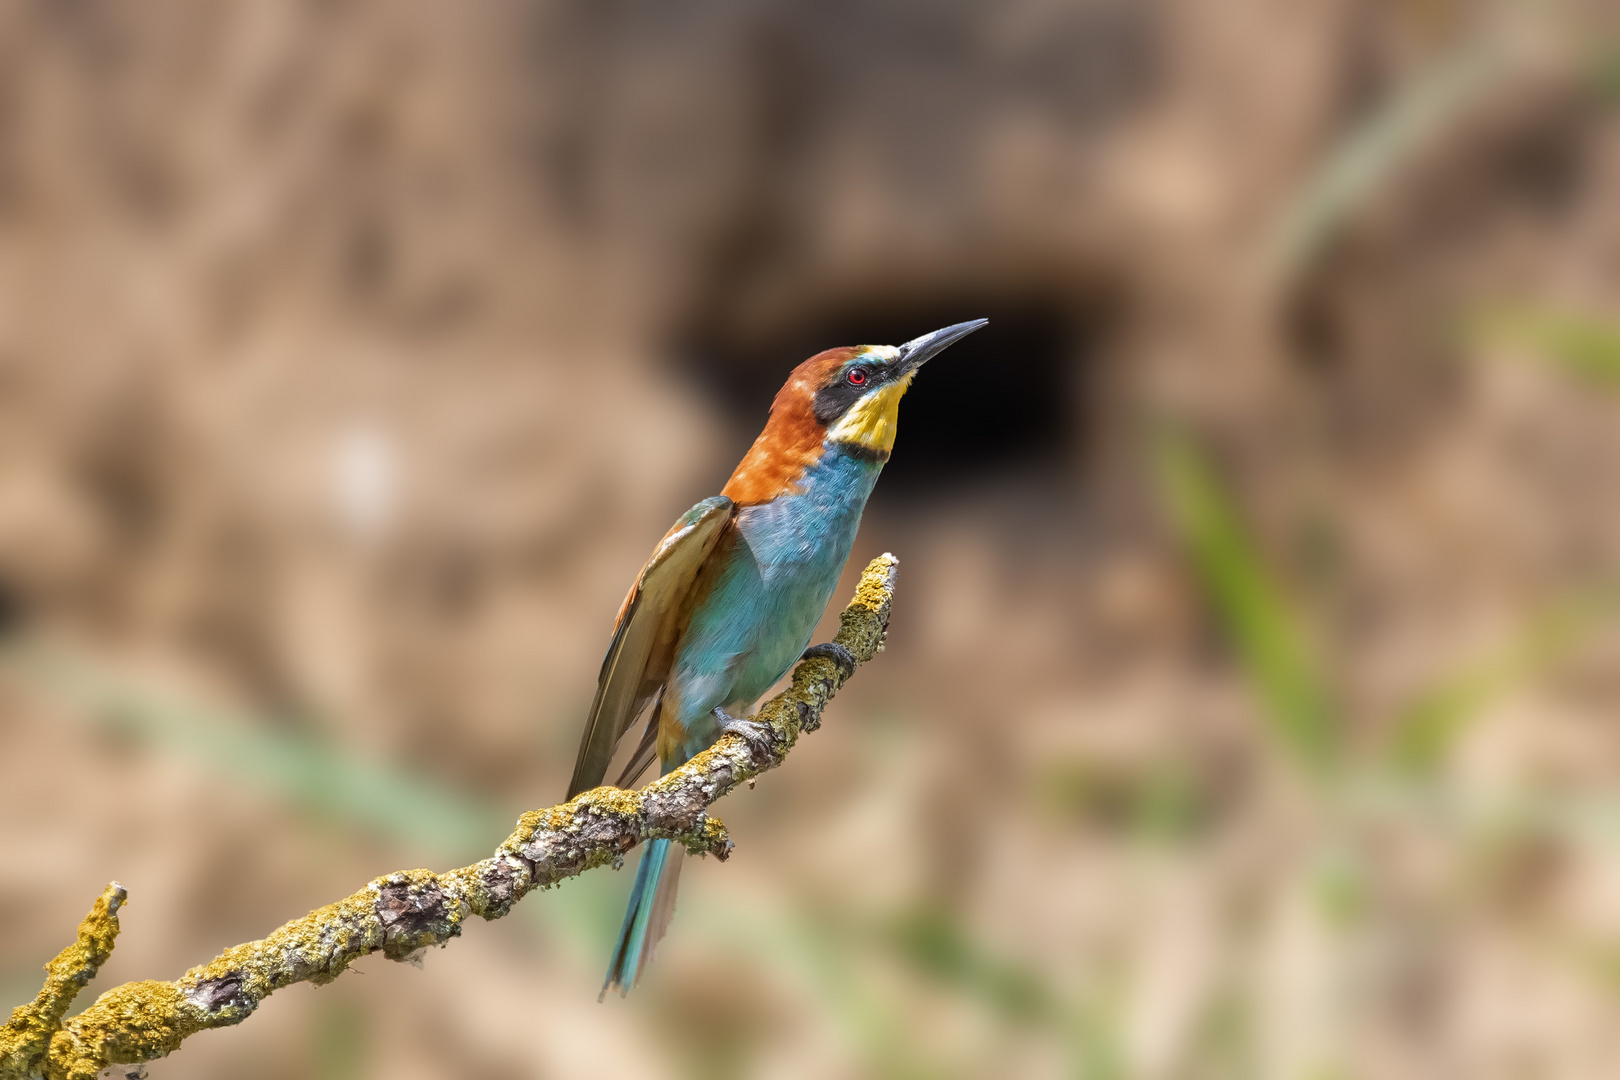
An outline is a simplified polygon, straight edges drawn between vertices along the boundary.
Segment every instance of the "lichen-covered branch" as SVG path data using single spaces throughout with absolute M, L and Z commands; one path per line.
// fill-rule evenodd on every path
M 76 997 L 111 954 L 119 927 L 116 912 L 128 896 L 126 890 L 116 882 L 109 885 L 80 924 L 77 940 L 45 965 L 46 981 L 33 1002 L 14 1008 L 9 1022 L 0 1031 L 0 1077 L 28 1077 L 46 1074 L 46 1056 L 65 1014 Z
M 398 961 L 458 935 L 469 916 L 498 919 L 528 892 L 617 860 L 645 838 L 671 838 L 696 853 L 725 859 L 732 845 L 722 823 L 706 813 L 710 804 L 759 774 L 780 764 L 801 733 L 818 728 L 823 708 L 854 670 L 832 658 L 816 657 L 798 664 L 790 687 L 755 713 L 769 735 L 753 743 L 731 734 L 681 767 L 636 792 L 600 787 L 559 806 L 526 813 L 491 858 L 445 873 L 411 869 L 379 878 L 352 895 L 286 924 L 262 940 L 239 945 L 171 982 L 142 981 L 111 988 L 81 1014 L 63 1022 L 74 996 L 111 953 L 125 891 L 111 884 L 79 928 L 79 939 L 46 966 L 46 984 L 32 1004 L 19 1006 L 0 1033 L 0 1080 L 90 1080 L 110 1065 L 146 1062 L 170 1053 L 194 1032 L 239 1023 L 271 992 L 296 982 L 329 983 L 356 959 L 376 951 Z M 868 661 L 883 647 L 898 560 L 886 553 L 868 565 L 834 639 L 860 664 Z

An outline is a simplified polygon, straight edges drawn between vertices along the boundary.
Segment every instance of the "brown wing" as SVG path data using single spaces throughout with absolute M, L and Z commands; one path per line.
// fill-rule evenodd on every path
M 731 499 L 718 495 L 699 503 L 680 518 L 665 536 L 626 597 L 600 673 L 597 692 L 586 723 L 567 798 L 601 784 L 619 741 L 663 684 L 672 661 L 679 612 L 697 576 L 736 511 Z
M 656 758 L 656 744 L 662 703 L 660 697 L 659 703 L 654 705 L 644 729 L 643 735 L 613 786 L 623 789 L 628 789 L 634 786 L 640 777 Z

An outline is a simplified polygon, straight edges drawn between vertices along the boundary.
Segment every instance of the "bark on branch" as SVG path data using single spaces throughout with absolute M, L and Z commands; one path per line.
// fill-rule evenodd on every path
M 169 1054 L 194 1032 L 240 1023 L 269 993 L 296 982 L 329 983 L 356 959 L 376 951 L 398 961 L 457 936 L 468 917 L 501 918 L 523 895 L 604 864 L 617 863 L 635 844 L 650 838 L 673 838 L 694 853 L 726 858 L 732 846 L 722 822 L 706 814 L 708 806 L 754 776 L 779 765 L 801 734 L 819 727 L 822 710 L 854 670 L 821 656 L 798 664 L 790 687 L 755 713 L 770 735 L 754 745 L 730 734 L 680 768 L 635 792 L 601 786 L 559 806 L 527 812 L 490 859 L 440 874 L 425 870 L 400 871 L 375 880 L 358 892 L 283 926 L 261 940 L 238 945 L 173 981 L 135 981 L 107 990 L 85 1012 L 63 1021 L 74 997 L 111 953 L 126 889 L 111 883 L 81 924 L 77 941 L 46 965 L 46 983 L 33 1003 L 17 1007 L 0 1033 L 0 1080 L 91 1080 L 110 1065 L 143 1063 Z M 871 660 L 883 646 L 898 561 L 886 553 L 868 565 L 834 639 L 860 664 Z

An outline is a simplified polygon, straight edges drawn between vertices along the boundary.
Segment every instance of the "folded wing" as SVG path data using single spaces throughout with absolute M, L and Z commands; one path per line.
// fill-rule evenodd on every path
M 682 613 L 699 572 L 734 516 L 735 508 L 729 497 L 717 496 L 698 503 L 675 523 L 641 572 L 621 608 L 613 638 L 603 662 L 597 692 L 587 720 L 567 797 L 600 785 L 619 742 L 668 677 Z

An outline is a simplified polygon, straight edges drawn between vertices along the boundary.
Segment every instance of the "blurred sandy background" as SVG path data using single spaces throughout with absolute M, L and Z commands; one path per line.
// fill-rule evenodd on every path
M 619 1077 L 1562 1078 L 1613 1076 L 1620 1049 L 1620 762 L 1620 23 L 1612 4 L 1319 0 L 674 4 L 634 0 L 0 2 L 0 1002 L 18 1004 L 109 878 L 131 889 L 118 951 L 87 994 L 129 978 L 166 978 L 398 867 L 462 865 L 486 854 L 520 812 L 560 797 L 618 600 L 671 519 L 720 487 L 791 365 L 829 345 L 896 342 L 971 316 L 993 320 L 919 379 L 851 564 L 892 549 L 903 564 L 890 642 L 781 771 L 718 807 L 740 845 L 729 864 L 690 863 L 672 936 L 630 1000 L 594 1001 L 630 875 L 596 871 L 410 967 L 373 958 L 329 988 L 284 990 L 241 1027 L 192 1039 L 152 1077 Z

